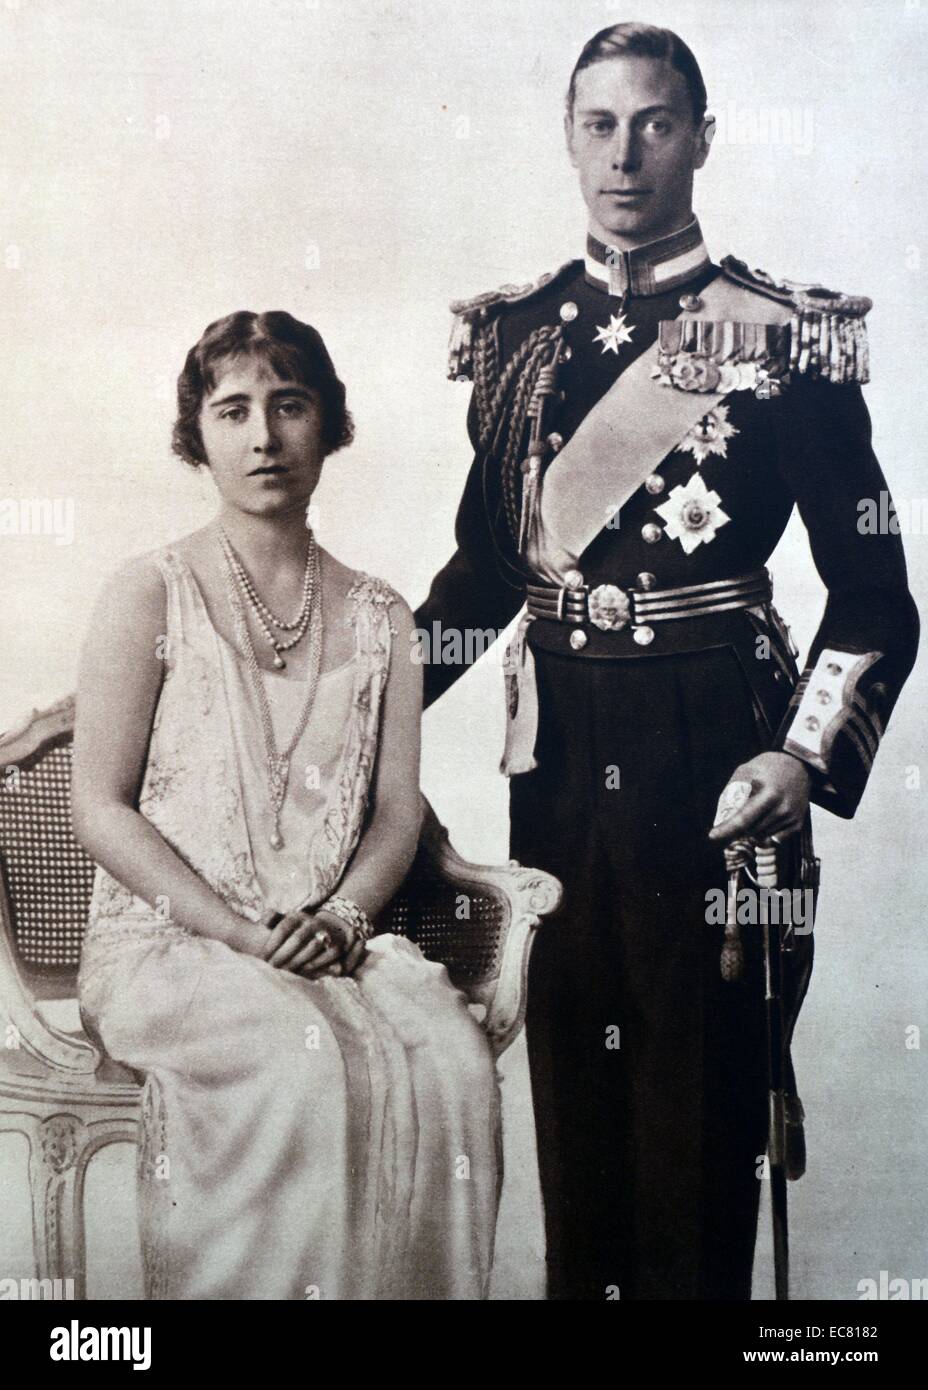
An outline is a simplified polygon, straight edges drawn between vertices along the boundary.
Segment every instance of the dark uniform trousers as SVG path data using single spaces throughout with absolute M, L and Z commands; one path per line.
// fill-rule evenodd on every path
M 523 863 L 546 868 L 564 883 L 564 908 L 537 934 L 530 966 L 527 1031 L 538 1132 L 538 1158 L 546 1207 L 550 1297 L 578 1299 L 674 1299 L 749 1299 L 754 1232 L 766 1135 L 766 1063 L 761 960 L 756 934 L 745 928 L 746 970 L 740 983 L 723 982 L 719 966 L 723 927 L 706 923 L 706 890 L 725 886 L 722 854 L 705 839 L 719 794 L 735 765 L 763 748 L 741 671 L 727 648 L 651 659 L 581 661 L 536 649 L 541 715 L 536 770 L 511 781 L 511 853 Z
M 848 696 L 826 761 L 808 762 L 815 801 L 843 816 L 854 815 L 878 739 L 914 659 L 918 627 L 898 535 L 865 536 L 858 525 L 858 502 L 887 487 L 870 445 L 869 420 L 859 387 L 796 379 L 779 401 L 740 391 L 726 398 L 730 440 L 700 461 L 681 443 L 622 507 L 621 526 L 604 530 L 578 561 L 585 585 L 633 585 L 642 570 L 662 588 L 729 579 L 763 567 L 798 504 L 829 599 L 801 683 L 773 610 L 754 613 L 779 655 L 758 648 L 759 628 L 745 609 L 661 625 L 649 646 L 587 626 L 588 646 L 572 651 L 566 625 L 538 617 L 527 628 L 538 685 L 537 767 L 511 778 L 511 854 L 523 863 L 549 870 L 564 884 L 563 907 L 537 931 L 530 966 L 527 1031 L 547 1236 L 549 1297 L 564 1299 L 748 1299 L 767 1136 L 767 1070 L 761 927 L 743 926 L 746 964 L 740 982 L 723 981 L 719 963 L 724 929 L 707 910 L 707 892 L 726 888 L 724 853 L 707 839 L 719 796 L 738 764 L 765 749 L 786 749 L 800 694 L 832 651 L 872 655 L 853 697 Z M 527 423 L 518 415 L 534 354 L 560 334 L 555 382 L 547 384 L 549 445 L 566 440 L 626 367 L 655 343 L 659 322 L 678 314 L 681 287 L 623 302 L 586 281 L 577 261 L 521 301 L 473 310 L 475 384 L 468 424 L 476 452 L 457 517 L 457 548 L 416 615 L 420 628 L 501 628 L 514 616 L 532 579 L 516 544 Z M 657 525 L 656 506 L 697 472 L 719 494 L 730 520 L 690 555 Z M 788 1036 L 811 969 L 811 936 L 801 935 L 784 963 Z M 627 313 L 633 339 L 606 353 L 594 336 L 618 312 Z M 811 846 L 807 831 L 781 851 L 781 884 L 798 886 L 800 854 Z M 437 697 L 462 672 L 435 660 L 425 669 L 427 702 Z M 682 288 L 697 296 L 719 271 L 709 266 Z

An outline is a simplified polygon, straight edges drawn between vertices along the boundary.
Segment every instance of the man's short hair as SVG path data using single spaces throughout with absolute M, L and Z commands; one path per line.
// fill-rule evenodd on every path
M 621 56 L 642 56 L 665 61 L 684 77 L 693 107 L 694 120 L 697 124 L 704 118 L 707 102 L 707 94 L 703 78 L 695 56 L 679 36 L 669 29 L 633 22 L 618 24 L 602 29 L 585 44 L 572 72 L 567 97 L 567 115 L 572 118 L 576 92 L 576 79 L 580 72 L 596 63 Z

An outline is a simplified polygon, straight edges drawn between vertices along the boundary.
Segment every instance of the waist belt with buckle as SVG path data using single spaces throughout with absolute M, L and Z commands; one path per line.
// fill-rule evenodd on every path
M 634 642 L 643 646 L 654 640 L 653 624 L 703 616 L 770 602 L 772 589 L 769 573 L 763 569 L 734 578 L 666 589 L 632 587 L 624 589 L 612 584 L 602 584 L 592 589 L 584 585 L 558 587 L 538 584 L 527 584 L 527 617 L 565 623 L 575 628 L 569 641 L 575 650 L 582 650 L 588 640 L 582 626 L 587 623 L 604 632 L 618 632 L 630 627 Z
M 571 626 L 570 647 L 580 653 L 590 640 L 584 627 L 587 623 L 604 633 L 619 633 L 629 628 L 634 643 L 647 647 L 655 638 L 655 625 L 708 616 L 769 603 L 773 597 L 769 572 L 765 568 L 738 577 L 666 589 L 638 587 L 621 588 L 608 582 L 590 589 L 577 574 L 567 574 L 564 587 L 533 583 L 526 585 L 526 608 L 506 652 L 504 668 L 507 706 L 506 741 L 500 771 L 510 776 L 533 770 L 537 765 L 534 755 L 538 718 L 537 692 L 533 656 L 525 635 L 531 622 L 539 619 Z

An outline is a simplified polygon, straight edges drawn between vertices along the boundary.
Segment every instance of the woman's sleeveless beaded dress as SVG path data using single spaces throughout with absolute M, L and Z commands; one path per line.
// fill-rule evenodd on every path
M 141 1230 L 147 1297 L 182 1299 L 475 1299 L 485 1297 L 491 1263 L 500 1173 L 499 1100 L 495 1071 L 486 1041 L 445 972 L 402 937 L 377 936 L 355 977 L 306 980 L 173 924 L 167 898 L 149 906 L 98 868 L 79 981 L 82 1014 L 112 1057 L 146 1074 L 138 1166 Z M 309 723 L 294 752 L 281 821 L 284 848 L 274 851 L 261 724 L 245 661 L 213 627 L 194 576 L 170 546 L 156 554 L 168 595 L 166 676 L 157 708 L 139 808 L 183 859 L 241 915 L 255 922 L 271 907 L 283 912 L 334 893 L 362 833 L 376 756 L 382 697 L 390 662 L 392 589 L 361 574 L 350 591 L 355 657 L 321 678 Z M 284 674 L 263 673 L 279 747 L 295 727 L 306 686 Z

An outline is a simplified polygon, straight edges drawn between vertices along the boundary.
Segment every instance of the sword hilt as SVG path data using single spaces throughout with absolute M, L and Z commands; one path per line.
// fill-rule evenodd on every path
M 755 852 L 756 876 L 759 887 L 776 890 L 778 884 L 777 869 L 777 845 L 772 839 L 766 839 L 756 844 Z
M 777 889 L 777 844 L 769 839 L 759 842 L 744 838 L 732 842 L 723 852 L 728 876 L 725 929 L 720 961 L 721 976 L 727 982 L 737 982 L 743 976 L 744 952 L 737 916 L 737 893 L 742 871 L 750 872 L 749 864 L 754 863 L 754 880 L 759 888 Z

